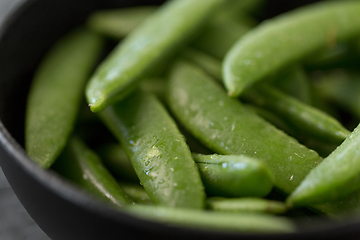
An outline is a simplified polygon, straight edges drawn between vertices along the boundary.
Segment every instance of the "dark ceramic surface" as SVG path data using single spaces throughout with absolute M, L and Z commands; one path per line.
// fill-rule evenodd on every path
M 66 182 L 51 171 L 43 171 L 27 157 L 22 147 L 23 143 L 23 131 L 24 109 L 28 88 L 33 72 L 44 53 L 61 35 L 71 28 L 80 24 L 91 11 L 98 8 L 117 7 L 141 4 L 158 3 L 162 1 L 130 0 L 25 0 L 21 6 L 2 24 L 0 31 L 0 164 L 17 196 L 32 217 L 47 234 L 54 240 L 89 239 L 137 239 L 141 238 L 150 239 L 156 238 L 177 239 L 309 239 L 360 239 L 360 223 L 357 221 L 340 225 L 317 227 L 316 232 L 305 228 L 297 234 L 287 235 L 253 235 L 235 234 L 170 227 L 142 220 L 113 210 L 101 204 L 84 193 Z M 281 1 L 280 6 L 285 7 L 288 1 Z M 272 8 L 277 5 L 270 4 L 268 10 Z M 278 0 L 271 3 L 279 3 Z

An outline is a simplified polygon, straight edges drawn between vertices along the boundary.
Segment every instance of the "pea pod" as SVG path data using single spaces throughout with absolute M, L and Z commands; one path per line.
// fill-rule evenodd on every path
M 275 216 L 261 214 L 239 213 L 214 212 L 197 210 L 193 210 L 143 205 L 138 204 L 125 209 L 128 213 L 147 220 L 160 222 L 169 225 L 177 225 L 200 229 L 206 229 L 227 231 L 234 232 L 261 233 L 290 233 L 295 231 L 295 226 L 291 220 Z
M 205 199 L 204 188 L 202 184 L 200 175 L 189 149 L 175 124 L 159 101 L 153 95 L 142 92 L 136 92 L 135 94 L 124 100 L 106 108 L 100 115 L 105 124 L 118 139 L 121 143 L 123 148 L 129 157 L 142 185 L 154 203 L 173 207 L 196 208 L 203 208 Z
M 276 114 L 268 110 L 254 105 L 248 104 L 244 105 L 244 106 L 258 115 L 267 121 L 272 124 L 277 128 L 284 131 L 286 133 L 291 136 L 295 136 L 296 134 L 296 132 L 286 121 Z
M 333 46 L 338 41 L 344 41 L 356 36 L 360 35 L 360 2 L 356 1 L 338 1 L 330 2 L 328 1 L 311 5 L 285 13 L 271 20 L 264 22 L 240 39 L 231 49 L 226 56 L 224 61 L 223 68 L 224 82 L 230 96 L 239 96 L 248 86 L 273 74 L 291 64 L 304 58 L 315 51 L 328 46 Z
M 337 199 L 355 191 L 355 190 L 359 189 L 360 175 L 360 153 L 359 149 L 360 145 L 360 124 L 343 143 L 335 150 L 320 164 L 310 172 L 308 176 L 304 179 L 294 192 L 290 195 L 287 201 L 292 204 L 297 205 L 306 205 L 316 203 L 321 203 Z
M 92 14 L 87 20 L 86 24 L 89 29 L 100 34 L 110 37 L 116 40 L 121 39 L 125 37 L 143 22 L 157 10 L 157 6 L 139 6 L 137 7 L 133 7 L 116 9 L 112 10 L 104 10 L 98 11 Z
M 54 45 L 54 46 L 46 55 L 35 74 L 28 97 L 25 124 L 25 147 L 29 156 L 42 167 L 46 168 L 50 167 L 65 146 L 69 136 L 73 129 L 81 101 L 82 92 L 86 81 L 96 63 L 102 48 L 102 39 L 98 36 L 81 28 L 70 33 Z
M 92 151 L 77 137 L 72 137 L 63 155 L 58 159 L 54 165 L 55 170 L 96 196 L 118 208 L 120 208 L 133 203 L 131 199 L 127 197 L 116 181 L 102 164 L 98 156 Z
M 137 203 L 144 204 L 153 204 L 153 203 L 149 196 L 146 192 L 143 187 L 137 184 L 134 184 L 122 182 L 120 184 L 122 188 L 126 194 L 127 195 Z
M 202 71 L 194 66 L 182 61 L 178 61 L 172 68 L 170 74 L 167 101 L 172 112 L 187 129 L 207 147 L 220 154 L 231 155 L 243 154 L 255 157 L 261 160 L 274 174 L 274 181 L 275 187 L 281 191 L 287 193 L 292 192 L 309 171 L 317 165 L 321 160 L 317 153 L 300 144 L 295 140 L 262 119 L 247 109 L 238 101 L 227 96 L 223 89 Z
M 199 66 L 203 69 L 210 75 L 214 78 L 220 81 L 221 81 L 222 77 L 221 61 L 199 50 L 194 49 L 189 47 L 181 54 L 181 57 Z
M 260 85 L 245 91 L 242 97 L 247 100 L 259 106 L 267 108 L 277 113 L 287 120 L 298 129 L 314 137 L 330 143 L 341 143 L 350 133 L 339 121 L 314 107 L 304 104 L 296 99 L 291 97 L 272 87 L 264 84 L 265 85 Z
M 118 144 L 107 144 L 109 145 L 102 146 L 98 151 L 99 154 L 104 163 L 104 164 L 117 178 L 133 182 L 138 182 L 139 180 L 130 161 L 127 156 L 123 148 Z
M 244 92 L 242 98 L 251 103 L 267 109 L 273 111 L 301 131 L 305 132 L 315 138 L 332 143 L 341 143 L 350 133 L 346 128 L 342 126 L 340 122 L 326 113 L 321 111 L 283 93 L 270 85 L 260 85 L 260 84 Z M 200 66 L 208 73 L 213 76 L 218 80 L 221 80 L 221 76 L 218 71 L 220 68 L 219 62 L 204 54 L 193 51 L 187 51 L 185 55 L 185 59 L 189 59 L 193 62 Z M 290 77 L 298 74 L 296 68 L 290 71 L 294 74 L 288 73 Z
M 228 51 L 237 40 L 251 30 L 255 24 L 249 23 L 252 19 L 241 13 L 244 19 L 240 21 L 235 18 L 230 14 L 229 16 L 227 11 L 225 11 L 220 14 L 215 15 L 213 19 L 206 25 L 202 35 L 189 44 L 194 48 L 200 50 L 218 59 L 223 59 Z M 251 20 L 246 20 L 249 18 Z
M 275 201 L 259 198 L 224 198 L 215 197 L 207 199 L 207 204 L 208 208 L 216 211 L 237 212 L 251 212 L 253 213 L 258 212 L 262 213 L 281 214 L 285 213 L 288 209 L 287 205 L 283 202 Z
M 359 59 L 359 51 L 357 51 L 355 44 L 347 42 L 348 43 L 341 43 L 337 44 L 334 48 L 327 49 L 319 51 L 313 54 L 307 59 L 303 62 L 307 70 L 318 70 L 342 68 L 352 68 L 356 69 L 357 64 L 356 63 Z
M 272 82 L 272 86 L 273 86 L 285 93 L 285 94 L 290 95 L 302 102 L 310 105 L 312 102 L 312 96 L 311 89 L 310 80 L 305 71 L 300 65 L 295 65 L 291 67 L 290 66 L 289 70 L 280 76 L 276 77 L 276 79 Z
M 237 197 L 251 196 L 256 197 L 264 197 L 272 190 L 273 184 L 273 174 L 265 165 L 256 159 L 242 155 L 211 155 L 193 154 L 193 157 L 198 166 L 206 191 L 214 196 Z
M 165 102 L 165 97 L 164 93 L 166 90 L 166 86 L 167 84 L 166 79 L 162 78 L 149 78 L 143 80 L 140 85 L 140 89 L 141 89 L 146 92 L 149 92 L 155 94 L 158 99 L 163 102 Z
M 193 157 L 199 169 L 206 191 L 217 196 L 229 196 L 233 197 L 248 196 L 256 196 L 260 197 L 265 196 L 270 192 L 273 186 L 273 176 L 270 170 L 259 161 L 256 159 L 245 156 L 213 155 L 209 155 L 195 154 L 194 152 Z M 124 156 L 121 146 L 117 145 L 110 145 L 102 149 L 103 154 L 103 158 L 111 170 L 116 173 L 116 176 L 122 177 L 127 176 L 131 179 L 138 179 L 128 158 Z
M 337 71 L 335 72 L 330 72 L 326 73 L 324 77 L 317 81 L 315 88 L 320 94 L 322 96 L 327 99 L 333 103 L 335 103 L 352 114 L 358 118 L 360 118 L 360 97 L 359 93 L 360 89 L 360 75 L 353 73 L 346 72 L 342 71 Z
M 160 9 L 138 27 L 119 44 L 97 69 L 87 86 L 86 92 L 87 100 L 92 111 L 97 112 L 102 110 L 108 105 L 122 99 L 135 89 L 137 83 L 158 65 L 179 49 L 180 46 L 188 42 L 192 37 L 211 15 L 214 10 L 226 0 L 175 0 L 168 2 L 160 7 Z

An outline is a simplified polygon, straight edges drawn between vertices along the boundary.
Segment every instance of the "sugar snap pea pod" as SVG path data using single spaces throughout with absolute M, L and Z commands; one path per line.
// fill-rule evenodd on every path
M 86 24 L 89 29 L 103 35 L 111 37 L 115 39 L 120 39 L 126 36 L 138 26 L 143 22 L 152 14 L 157 10 L 157 6 L 139 6 L 135 7 L 123 8 L 111 10 L 104 10 L 98 11 L 90 15 L 90 16 L 87 20 Z
M 97 112 L 102 110 L 108 105 L 122 99 L 128 94 L 135 89 L 137 83 L 159 64 L 179 49 L 182 45 L 187 43 L 211 15 L 225 0 L 174 0 L 166 3 L 161 7 L 121 42 L 108 56 L 97 69 L 87 86 L 86 92 L 87 100 L 92 111 Z
M 245 92 L 242 97 L 246 100 L 258 106 L 267 108 L 272 111 L 274 111 L 302 131 L 305 131 L 315 137 L 331 142 L 340 143 L 351 133 L 335 119 L 323 112 L 317 109 L 305 104 L 294 98 L 290 97 L 269 85 L 263 86 L 259 85 Z M 220 68 L 219 62 L 212 60 L 210 65 L 207 60 L 212 59 L 204 54 L 202 58 L 198 56 L 196 52 L 190 52 L 185 59 L 189 59 L 201 67 L 208 73 L 218 80 L 221 80 L 221 76 L 217 70 Z M 295 67 L 291 72 L 296 71 Z M 298 73 L 292 73 L 295 75 Z
M 338 71 L 334 72 L 329 72 L 319 80 L 317 82 L 315 86 L 316 91 L 320 92 L 320 95 L 334 103 L 340 106 L 358 118 L 360 118 L 360 75 L 355 73 L 351 73 L 343 71 Z
M 146 204 L 153 204 L 153 203 L 149 196 L 146 192 L 143 187 L 137 184 L 122 182 L 120 182 L 121 187 L 126 194 L 128 196 L 132 199 L 137 203 Z
M 254 105 L 248 104 L 244 104 L 244 108 L 245 107 L 252 111 L 267 121 L 272 124 L 277 128 L 282 130 L 286 133 L 291 136 L 295 136 L 296 135 L 296 131 L 283 119 L 278 115 L 268 110 Z
M 64 152 L 52 167 L 62 175 L 74 182 L 99 198 L 111 204 L 116 207 L 120 208 L 133 203 L 131 199 L 127 197 L 117 182 L 102 164 L 98 156 L 91 150 L 77 137 L 71 137 L 69 143 Z
M 28 97 L 25 124 L 25 147 L 29 156 L 43 168 L 47 168 L 51 166 L 66 144 L 68 137 L 72 131 L 81 101 L 85 83 L 94 66 L 101 51 L 103 43 L 102 39 L 98 36 L 82 29 L 77 29 L 66 36 L 54 45 L 54 46 L 46 55 L 35 74 Z
M 153 201 L 154 203 L 173 207 L 196 208 L 203 208 L 205 199 L 204 188 L 202 184 L 200 174 L 182 135 L 180 133 L 175 124 L 159 101 L 152 94 L 141 92 L 137 92 L 123 101 L 110 106 L 100 113 L 101 118 L 111 131 L 118 139 L 131 161 L 136 173 L 139 178 L 142 185 Z
M 242 97 L 248 101 L 259 106 L 267 108 L 279 114 L 293 125 L 300 130 L 305 132 L 312 136 L 331 143 L 341 143 L 351 132 L 344 127 L 343 127 L 339 121 L 327 114 L 309 105 L 307 105 L 296 99 L 291 97 L 272 87 L 270 85 L 264 84 L 265 85 L 260 85 L 253 88 L 249 89 L 243 93 Z
M 261 162 L 254 158 L 243 155 L 205 155 L 193 153 L 193 157 L 198 166 L 202 179 L 204 185 L 207 192 L 214 196 L 235 197 L 253 196 L 254 197 L 264 197 L 273 189 L 273 173 Z
M 154 78 L 148 78 L 143 80 L 140 84 L 140 89 L 144 90 L 142 91 L 149 92 L 155 94 L 158 99 L 163 102 L 165 102 L 165 94 L 167 83 L 165 78 L 156 77 L 158 78 L 152 77 Z
M 335 46 L 331 48 L 327 48 L 317 52 L 312 55 L 307 59 L 305 59 L 304 64 L 307 70 L 329 69 L 343 67 L 350 64 L 356 57 L 354 53 L 354 47 L 351 47 L 349 43 L 340 43 Z
M 190 44 L 203 51 L 208 52 L 212 55 L 222 59 L 233 44 L 246 32 L 256 25 L 255 21 L 251 18 L 242 13 L 242 1 L 237 1 L 234 7 L 234 1 L 227 1 L 225 5 L 216 12 L 215 12 L 213 17 L 208 21 L 202 33 L 195 42 Z M 144 20 L 152 14 L 153 7 L 143 9 L 143 7 L 134 7 L 134 8 L 114 10 L 107 10 L 94 13 L 88 20 L 88 25 L 92 31 L 93 30 L 113 39 L 119 40 L 134 31 L 142 22 L 141 20 Z M 115 14 L 123 11 L 127 12 L 124 16 Z M 140 12 L 144 17 L 139 16 Z M 127 27 L 123 27 L 124 24 Z
M 214 78 L 220 81 L 221 81 L 222 77 L 222 72 L 221 63 L 218 59 L 211 56 L 199 50 L 189 47 L 181 54 L 182 57 L 187 60 L 199 66 L 203 69 L 210 75 Z
M 139 182 L 139 180 L 130 161 L 127 156 L 125 152 L 122 147 L 118 144 L 112 143 L 101 147 L 98 151 L 99 155 L 101 158 L 104 164 L 110 171 L 112 173 L 118 178 L 123 180 L 127 180 L 133 182 Z
M 220 212 L 183 209 L 149 205 L 144 205 L 136 204 L 125 209 L 128 213 L 133 214 L 138 217 L 146 219 L 151 221 L 158 222 L 169 225 L 184 226 L 192 228 L 236 232 L 261 233 L 290 233 L 295 231 L 295 225 L 291 220 L 286 218 L 264 214 L 236 213 Z
M 276 78 L 271 84 L 285 93 L 292 96 L 301 101 L 307 104 L 311 104 L 312 101 L 310 80 L 305 71 L 300 65 L 294 65 L 283 75 Z
M 236 41 L 245 34 L 253 28 L 253 25 L 248 23 L 245 16 L 244 15 L 244 20 L 240 21 L 230 16 L 228 16 L 226 14 L 216 15 L 205 27 L 202 34 L 194 41 L 190 43 L 191 46 L 219 59 L 223 59 L 226 54 Z
M 226 8 L 231 11 L 229 12 L 235 15 L 239 15 L 243 12 L 249 13 L 253 13 L 259 10 L 264 3 L 266 1 L 262 0 L 248 0 L 238 1 L 228 0 L 226 3 L 224 8 Z
M 305 205 L 325 202 L 346 196 L 346 195 L 356 191 L 359 187 L 360 177 L 360 153 L 359 149 L 360 145 L 360 124 L 343 143 L 335 150 L 320 164 L 311 171 L 291 195 L 288 197 L 287 202 L 294 205 Z
M 217 211 L 236 212 L 256 212 L 276 214 L 281 214 L 285 213 L 288 209 L 287 205 L 283 202 L 264 199 L 258 198 L 227 198 L 213 197 L 207 199 L 207 205 L 209 209 Z
M 240 39 L 231 49 L 226 56 L 223 67 L 224 82 L 230 96 L 239 96 L 245 88 L 252 84 L 269 76 L 275 73 L 289 65 L 328 45 L 332 45 L 338 41 L 344 41 L 353 37 L 360 35 L 360 1 L 335 1 L 333 2 L 324 2 L 311 5 L 288 12 L 265 22 L 257 27 Z
M 321 159 L 315 151 L 311 150 L 300 144 L 294 139 L 245 108 L 240 102 L 227 96 L 221 87 L 200 69 L 185 62 L 179 60 L 173 67 L 170 73 L 167 98 L 168 105 L 173 113 L 185 127 L 207 147 L 220 154 L 231 155 L 243 154 L 255 157 L 262 161 L 273 173 L 275 178 L 274 183 L 278 190 L 288 193 L 292 192 L 309 171 L 319 163 Z

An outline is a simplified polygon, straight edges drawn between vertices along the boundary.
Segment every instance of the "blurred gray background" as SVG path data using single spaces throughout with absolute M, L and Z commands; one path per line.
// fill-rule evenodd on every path
M 45 233 L 39 228 L 26 211 L 21 204 L 12 190 L 7 181 L 0 167 L 0 240 L 49 240 Z M 0 0 L 0 26 L 4 20 L 5 20 L 6 16 L 16 5 L 20 4 L 22 0 Z

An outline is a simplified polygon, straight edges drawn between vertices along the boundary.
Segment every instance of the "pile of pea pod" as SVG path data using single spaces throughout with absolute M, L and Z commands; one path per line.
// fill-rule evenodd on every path
M 355 216 L 360 213 L 360 125 L 360 74 L 357 68 L 360 58 L 360 1 L 324 1 L 299 8 L 260 22 L 256 18 L 264 5 L 264 0 L 169 0 L 160 6 L 142 6 L 98 11 L 89 16 L 85 25 L 71 31 L 54 45 L 43 59 L 34 75 L 28 98 L 25 123 L 25 147 L 29 157 L 45 169 L 57 172 L 105 204 L 145 219 L 165 224 L 218 230 L 263 233 L 297 231 L 297 218 L 313 219 L 319 217 L 333 219 Z

